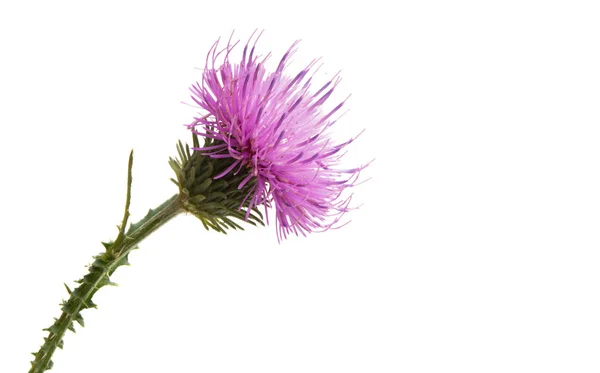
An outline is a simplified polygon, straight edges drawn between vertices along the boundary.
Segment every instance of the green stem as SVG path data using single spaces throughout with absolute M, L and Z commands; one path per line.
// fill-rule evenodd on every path
M 105 243 L 106 251 L 95 257 L 94 262 L 90 265 L 88 274 L 78 281 L 79 285 L 73 292 L 67 287 L 70 296 L 68 300 L 62 303 L 62 314 L 51 327 L 46 329 L 49 333 L 39 351 L 33 354 L 35 358 L 29 373 L 41 373 L 52 368 L 51 358 L 57 347 L 62 348 L 63 344 L 63 337 L 67 329 L 75 331 L 73 322 L 76 321 L 83 326 L 83 319 L 79 311 L 89 308 L 95 308 L 92 298 L 98 289 L 106 285 L 114 285 L 110 280 L 110 276 L 119 266 L 128 264 L 128 255 L 141 241 L 184 210 L 178 195 L 174 195 L 154 210 L 150 210 L 146 216 L 139 222 L 130 226 L 126 233 L 123 225 L 118 237 L 114 242 Z

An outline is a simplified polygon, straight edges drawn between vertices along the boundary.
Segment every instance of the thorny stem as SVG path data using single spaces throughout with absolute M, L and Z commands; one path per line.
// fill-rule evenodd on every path
M 95 293 L 105 285 L 114 285 L 109 278 L 117 268 L 128 263 L 128 255 L 141 241 L 178 214 L 188 212 L 200 219 L 206 229 L 210 228 L 219 232 L 226 233 L 228 229 L 244 229 L 230 218 L 235 218 L 253 225 L 264 225 L 262 215 L 256 208 L 252 208 L 251 212 L 247 210 L 249 204 L 246 200 L 253 187 L 252 181 L 240 187 L 240 183 L 248 176 L 243 173 L 231 173 L 221 178 L 215 177 L 231 166 L 232 159 L 213 159 L 193 150 L 179 142 L 177 147 L 179 159 L 169 159 L 169 163 L 175 172 L 177 180 L 171 179 L 179 188 L 179 193 L 173 196 L 155 209 L 150 211 L 142 220 L 126 229 L 129 213 L 131 194 L 133 152 L 129 159 L 127 194 L 124 213 L 118 236 L 113 242 L 103 243 L 106 251 L 94 257 L 93 263 L 89 267 L 89 273 L 78 281 L 79 286 L 72 291 L 65 285 L 69 294 L 69 299 L 61 304 L 62 314 L 53 325 L 46 329 L 49 333 L 39 351 L 33 354 L 35 358 L 29 373 L 42 373 L 52 368 L 51 358 L 57 347 L 62 349 L 65 330 L 74 330 L 74 321 L 83 326 L 82 310 L 96 307 L 92 300 Z M 194 136 L 194 147 L 199 147 L 198 137 Z M 207 142 L 204 146 L 212 146 L 212 142 Z
M 135 249 L 140 242 L 174 217 L 184 211 L 179 194 L 174 195 L 154 210 L 150 210 L 146 216 L 136 224 L 132 224 L 125 233 L 125 228 L 129 215 L 129 207 L 131 192 L 131 177 L 132 155 L 129 160 L 129 166 L 127 196 L 124 218 L 117 238 L 114 242 L 104 243 L 106 251 L 94 257 L 94 261 L 89 267 L 89 273 L 77 282 L 81 285 L 72 291 L 65 285 L 70 296 L 68 300 L 62 303 L 62 313 L 52 326 L 44 330 L 49 333 L 39 351 L 33 354 L 35 358 L 29 373 L 41 373 L 51 369 L 53 364 L 51 358 L 57 347 L 63 348 L 63 337 L 67 330 L 75 331 L 73 321 L 77 322 L 83 326 L 83 319 L 80 313 L 84 309 L 97 307 L 91 300 L 97 290 L 106 285 L 116 285 L 110 281 L 110 275 L 120 266 L 128 264 L 128 254 Z

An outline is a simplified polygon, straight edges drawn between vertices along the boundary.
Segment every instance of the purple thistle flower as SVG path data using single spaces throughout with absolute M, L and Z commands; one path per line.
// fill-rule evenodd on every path
M 225 48 L 218 50 L 219 41 L 215 42 L 208 53 L 201 83 L 191 86 L 192 98 L 207 114 L 197 118 L 188 126 L 194 133 L 213 140 L 212 145 L 196 149 L 213 158 L 230 158 L 234 160 L 230 167 L 214 178 L 220 178 L 231 172 L 236 173 L 245 168 L 252 170 L 240 184 L 239 189 L 254 177 L 257 181 L 247 196 L 250 208 L 262 205 L 269 208 L 274 202 L 276 214 L 277 235 L 279 240 L 291 233 L 296 234 L 335 228 L 343 214 L 348 211 L 351 197 L 342 196 L 345 189 L 355 184 L 361 171 L 366 165 L 357 168 L 343 169 L 337 168 L 343 155 L 342 150 L 357 137 L 336 145 L 327 135 L 327 129 L 336 122 L 333 117 L 343 105 L 345 100 L 327 112 L 323 106 L 341 80 L 337 74 L 315 92 L 310 92 L 312 76 L 308 75 L 318 60 L 314 60 L 296 75 L 287 75 L 285 71 L 286 65 L 296 50 L 297 40 L 283 56 L 274 72 L 266 72 L 264 65 L 269 56 L 261 57 L 255 54 L 255 46 L 260 34 L 252 46 L 249 42 L 245 45 L 240 63 L 231 63 L 230 56 L 237 43 L 232 44 L 230 40 Z

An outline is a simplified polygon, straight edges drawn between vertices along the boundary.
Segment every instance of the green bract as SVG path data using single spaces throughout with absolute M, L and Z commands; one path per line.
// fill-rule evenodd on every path
M 255 208 L 247 215 L 249 202 L 246 197 L 254 186 L 255 180 L 250 181 L 241 188 L 237 188 L 243 179 L 249 175 L 250 169 L 242 168 L 239 173 L 229 173 L 223 177 L 215 180 L 214 177 L 230 167 L 234 161 L 232 158 L 211 158 L 191 149 L 186 143 L 185 147 L 180 141 L 177 147 L 179 159 L 170 158 L 169 163 L 175 172 L 177 180 L 171 179 L 179 188 L 181 202 L 185 210 L 200 219 L 206 229 L 212 228 L 217 231 L 225 233 L 227 228 L 244 229 L 230 218 L 236 218 L 254 225 L 258 223 L 264 226 L 262 214 Z M 213 140 L 205 139 L 205 147 L 214 145 Z M 199 147 L 198 138 L 195 134 L 193 140 L 194 147 Z

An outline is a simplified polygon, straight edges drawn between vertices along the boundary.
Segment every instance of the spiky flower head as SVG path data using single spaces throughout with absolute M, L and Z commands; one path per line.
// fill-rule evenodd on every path
M 338 227 L 341 216 L 349 210 L 350 197 L 343 191 L 357 182 L 359 173 L 365 166 L 347 169 L 339 168 L 342 150 L 356 138 L 340 143 L 333 142 L 328 135 L 328 130 L 335 122 L 335 117 L 346 100 L 325 111 L 324 105 L 340 81 L 338 74 L 316 90 L 311 89 L 312 75 L 317 59 L 295 74 L 288 74 L 285 67 L 296 50 L 298 41 L 293 44 L 280 60 L 275 71 L 269 72 L 265 69 L 265 63 L 271 54 L 261 57 L 255 51 L 257 38 L 252 44 L 251 39 L 244 47 L 239 62 L 232 61 L 231 55 L 237 43 L 231 41 L 223 48 L 219 49 L 219 41 L 215 42 L 208 54 L 202 80 L 191 87 L 192 98 L 203 111 L 189 126 L 193 132 L 210 140 L 205 147 L 195 149 L 213 158 L 230 158 L 235 161 L 216 178 L 245 169 L 252 171 L 237 186 L 241 188 L 253 178 L 256 182 L 246 198 L 250 208 L 262 205 L 266 208 L 274 205 L 278 239 L 285 238 L 291 233 L 298 234 Z

